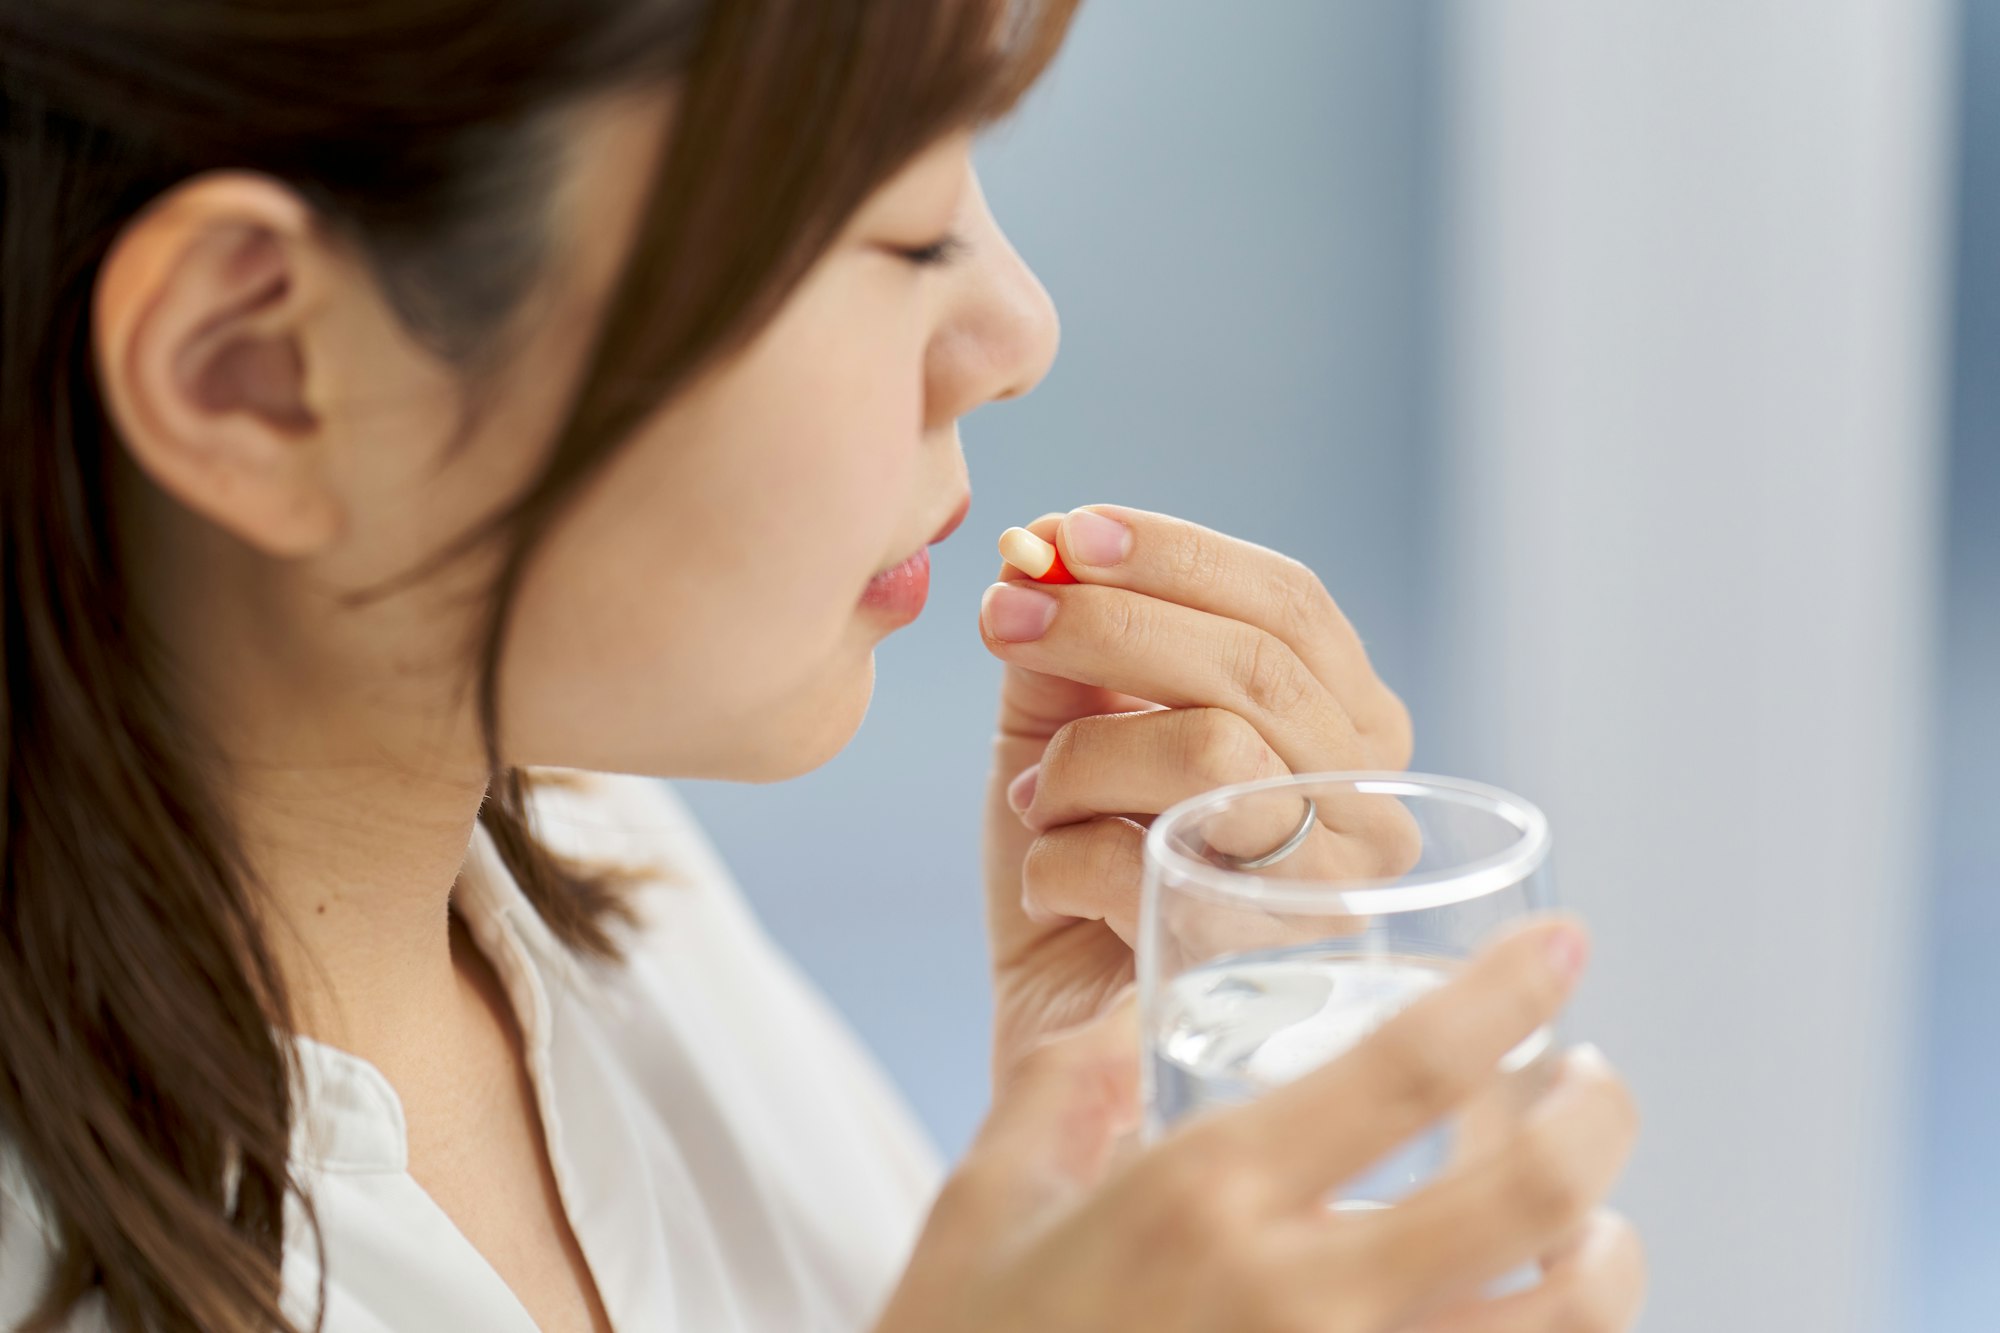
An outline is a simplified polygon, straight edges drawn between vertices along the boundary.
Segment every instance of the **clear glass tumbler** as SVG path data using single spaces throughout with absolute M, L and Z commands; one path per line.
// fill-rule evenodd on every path
M 1241 1103 L 1337 1057 L 1410 1002 L 1437 987 L 1496 930 L 1554 905 L 1548 820 L 1535 805 L 1499 789 L 1458 779 L 1403 773 L 1333 773 L 1295 776 L 1222 788 L 1185 801 L 1155 819 L 1148 834 L 1137 964 L 1146 1044 L 1146 1132 L 1155 1139 L 1177 1121 L 1212 1107 Z M 1546 1078 L 1552 1034 L 1544 1028 L 1509 1053 L 1493 1085 L 1453 1117 L 1334 1192 L 1335 1207 L 1389 1206 L 1433 1175 L 1451 1157 L 1510 1125 Z

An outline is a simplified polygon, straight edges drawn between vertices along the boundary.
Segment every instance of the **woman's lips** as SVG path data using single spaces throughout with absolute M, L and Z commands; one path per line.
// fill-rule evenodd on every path
M 862 604 L 900 620 L 912 620 L 921 612 L 927 600 L 930 570 L 928 547 L 944 541 L 958 529 L 969 513 L 970 499 L 968 495 L 928 543 L 897 565 L 874 576 L 867 585 L 861 599 Z
M 942 542 L 952 535 L 965 520 L 969 512 L 970 498 L 968 494 L 926 545 L 897 565 L 874 576 L 864 590 L 860 603 L 901 620 L 912 620 L 921 612 L 928 596 L 930 568 L 928 546 Z
M 867 585 L 861 599 L 862 605 L 878 610 L 895 619 L 906 621 L 915 619 L 921 612 L 927 599 L 930 579 L 930 561 L 926 546 L 895 567 L 875 576 Z

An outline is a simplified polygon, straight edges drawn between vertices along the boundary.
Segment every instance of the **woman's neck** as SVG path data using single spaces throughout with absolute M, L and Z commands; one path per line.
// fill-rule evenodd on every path
M 450 926 L 451 894 L 471 839 L 484 788 L 412 776 L 406 768 L 386 766 L 373 771 L 346 766 L 284 769 L 237 793 L 236 823 L 271 910 L 267 936 L 290 999 L 297 1031 L 375 1063 L 391 1080 L 434 1064 L 439 1044 L 464 1016 L 465 982 L 454 962 Z

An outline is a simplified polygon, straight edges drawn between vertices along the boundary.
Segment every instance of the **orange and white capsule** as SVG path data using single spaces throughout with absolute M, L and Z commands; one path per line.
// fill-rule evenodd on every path
M 1056 546 L 1025 528 L 1013 527 L 1004 531 L 999 540 L 999 552 L 1007 562 L 1042 583 L 1057 584 L 1077 583 L 1076 579 L 1063 563 Z

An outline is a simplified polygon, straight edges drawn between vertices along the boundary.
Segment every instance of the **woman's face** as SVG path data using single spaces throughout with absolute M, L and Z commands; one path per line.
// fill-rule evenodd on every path
M 503 364 L 474 380 L 473 435 L 460 441 L 468 377 L 424 348 L 396 318 L 363 258 L 320 232 L 295 198 L 261 177 L 193 181 L 131 225 L 104 265 L 95 316 L 100 376 L 131 460 L 118 501 L 135 595 L 195 688 L 186 702 L 211 734 L 273 766 L 307 755 L 318 768 L 393 757 L 483 776 L 468 676 L 494 558 L 360 607 L 342 597 L 407 570 L 525 490 L 545 461 L 640 219 L 643 190 L 668 128 L 664 98 L 623 96 L 579 116 L 551 222 L 550 259 Z M 1031 389 L 1054 357 L 1057 324 L 1046 294 L 1004 240 L 980 197 L 963 135 L 937 143 L 878 190 L 757 337 L 659 407 L 572 498 L 536 549 L 518 593 L 501 659 L 500 736 L 506 763 L 765 781 L 822 764 L 852 736 L 871 695 L 874 646 L 914 611 L 864 599 L 875 576 L 910 559 L 963 511 L 969 488 L 956 423 L 979 404 Z M 955 237 L 947 263 L 921 265 L 907 253 Z
M 912 615 L 905 570 L 900 605 L 883 606 L 881 574 L 905 562 L 962 515 L 970 491 L 957 423 L 978 405 L 1032 389 L 1053 359 L 1058 331 L 1049 298 L 1000 233 L 973 177 L 966 137 L 952 137 L 923 154 L 877 191 L 754 342 L 656 411 L 573 503 L 538 552 L 521 591 L 503 659 L 502 730 L 510 760 L 612 770 L 754 779 L 789 777 L 826 761 L 853 735 L 871 697 L 874 646 Z M 593 127 L 567 202 L 578 271 L 569 296 L 579 309 L 600 308 L 610 257 L 623 252 L 638 205 L 632 163 L 660 120 L 640 107 Z M 564 349 L 528 347 L 521 382 Z M 944 263 L 919 264 L 910 253 L 952 237 Z M 551 339 L 575 341 L 569 320 L 555 322 Z

